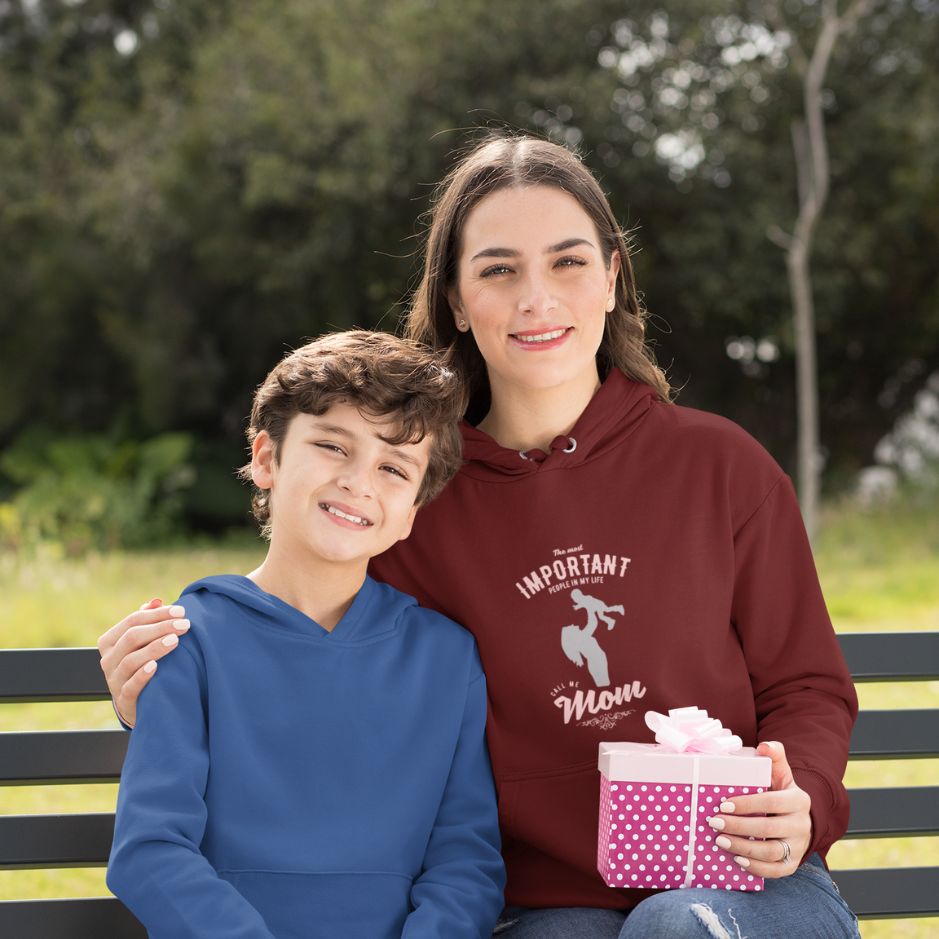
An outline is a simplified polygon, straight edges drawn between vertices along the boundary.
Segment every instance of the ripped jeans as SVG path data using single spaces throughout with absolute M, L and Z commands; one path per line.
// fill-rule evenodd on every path
M 661 939 L 845 939 L 859 939 L 857 920 L 845 904 L 817 854 L 813 854 L 789 877 L 766 881 L 763 893 L 749 893 L 698 888 L 664 891 L 645 900 L 628 912 L 585 908 L 559 909 L 534 909 L 506 907 L 493 934 L 494 939 Z

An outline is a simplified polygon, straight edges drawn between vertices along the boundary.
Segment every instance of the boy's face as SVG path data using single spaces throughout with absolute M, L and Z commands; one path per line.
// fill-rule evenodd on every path
M 276 463 L 271 439 L 263 430 L 253 444 L 252 477 L 260 488 L 271 489 L 271 544 L 301 557 L 311 555 L 333 563 L 366 565 L 368 560 L 409 535 L 417 507 L 415 501 L 429 459 L 430 439 L 426 437 L 418 444 L 389 445 L 379 435 L 392 436 L 396 422 L 365 417 L 354 405 L 336 404 L 320 417 L 300 413 L 291 420 Z

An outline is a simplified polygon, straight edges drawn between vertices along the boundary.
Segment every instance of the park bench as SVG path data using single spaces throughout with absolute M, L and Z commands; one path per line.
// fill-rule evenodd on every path
M 0 785 L 38 785 L 113 782 L 119 779 L 129 735 L 121 729 L 0 733 Z M 25 816 L 0 816 L 0 870 L 106 866 L 113 833 L 112 813 Z M 0 703 L 103 701 L 108 698 L 96 648 L 0 650 Z M 145 939 L 145 929 L 116 898 L 35 899 L 0 902 L 0 939 Z M 884 919 L 939 915 L 939 867 L 832 871 L 844 897 L 859 918 Z M 838 636 L 855 682 L 939 680 L 939 632 L 922 633 L 863 633 Z M 939 787 L 853 789 L 851 793 L 852 809 L 847 839 L 939 835 Z M 939 758 L 939 709 L 890 711 L 862 711 L 851 738 L 851 759 Z

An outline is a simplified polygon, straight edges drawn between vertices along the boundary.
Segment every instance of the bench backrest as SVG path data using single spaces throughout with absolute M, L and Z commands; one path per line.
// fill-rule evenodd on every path
M 833 870 L 831 873 L 847 903 L 859 918 L 895 918 L 939 915 L 939 867 Z M 939 632 L 871 633 L 839 634 L 839 641 L 855 683 L 939 680 Z M 851 815 L 846 838 L 933 836 L 939 834 L 939 786 L 850 789 Z M 939 758 L 939 709 L 905 709 L 901 710 L 861 710 L 850 740 L 850 760 Z
M 40 785 L 118 781 L 129 735 L 121 729 L 93 731 L 0 733 L 0 785 Z M 0 870 L 106 866 L 115 821 L 111 813 L 0 817 Z M 110 697 L 100 668 L 97 648 L 0 650 L 0 703 L 57 702 L 106 700 Z M 24 900 L 0 902 L 0 918 L 5 939 L 143 939 L 147 932 L 116 898 L 86 899 Z M 939 915 L 939 867 L 832 871 L 846 901 L 860 918 L 886 918 Z M 838 636 L 855 682 L 939 680 L 939 633 L 857 633 Z M 939 786 L 851 790 L 852 810 L 847 839 L 939 835 Z M 939 709 L 861 712 L 851 738 L 851 759 L 929 758 L 939 756 Z

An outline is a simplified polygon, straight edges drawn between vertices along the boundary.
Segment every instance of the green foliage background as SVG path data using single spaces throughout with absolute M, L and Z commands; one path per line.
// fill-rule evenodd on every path
M 768 225 L 790 226 L 798 207 L 789 128 L 801 94 L 791 58 L 750 53 L 747 37 L 770 27 L 761 0 L 619 0 L 381 0 L 0 0 L 0 451 L 39 423 L 64 438 L 143 443 L 171 431 L 190 434 L 191 484 L 178 489 L 173 511 L 210 530 L 245 518 L 246 497 L 231 477 L 243 454 L 242 431 L 252 390 L 283 351 L 328 328 L 394 326 L 414 281 L 422 214 L 456 150 L 481 128 L 508 124 L 577 146 L 601 178 L 620 220 L 635 231 L 637 271 L 659 353 L 686 404 L 724 413 L 754 433 L 788 470 L 794 457 L 794 364 L 783 254 L 765 235 Z M 823 441 L 829 453 L 828 486 L 843 486 L 939 362 L 939 116 L 939 1 L 881 0 L 874 13 L 837 48 L 825 97 L 834 176 L 831 200 L 818 235 L 814 271 L 819 324 Z M 724 352 L 729 338 L 773 338 L 781 352 L 774 362 L 735 363 Z M 815 2 L 784 0 L 791 31 L 809 48 L 814 40 Z M 662 138 L 684 134 L 701 152 L 693 167 L 663 156 Z M 9 457 L 0 499 L 22 485 Z M 643 63 L 624 68 L 624 53 Z
M 11 502 L 0 504 L 0 547 L 31 548 L 42 542 L 59 542 L 71 554 L 79 554 L 91 548 L 106 549 L 123 545 L 133 547 L 166 540 L 174 535 L 184 502 L 183 491 L 193 482 L 194 470 L 186 461 L 193 446 L 189 434 L 168 432 L 140 443 L 131 440 L 119 441 L 101 434 L 59 439 L 37 426 L 21 435 L 17 442 L 0 455 L 0 468 L 19 488 Z

